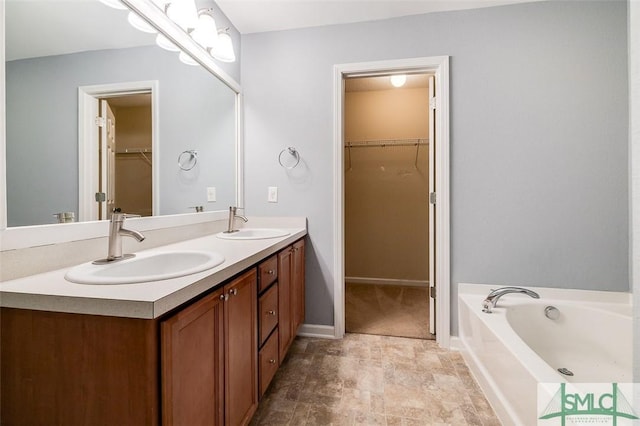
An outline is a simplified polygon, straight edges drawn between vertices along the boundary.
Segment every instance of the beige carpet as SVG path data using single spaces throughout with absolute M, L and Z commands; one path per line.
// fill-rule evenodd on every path
M 428 324 L 429 318 L 428 287 L 423 287 L 346 283 L 345 300 L 346 332 L 427 339 L 435 339 L 434 335 L 430 334 Z

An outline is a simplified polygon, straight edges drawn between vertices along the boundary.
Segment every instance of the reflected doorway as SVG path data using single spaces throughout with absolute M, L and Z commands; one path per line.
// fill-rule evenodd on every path
M 152 154 L 152 113 L 150 93 L 143 93 L 112 97 L 99 99 L 100 109 L 98 154 L 99 158 L 99 187 L 96 199 L 98 206 L 98 220 L 109 219 L 114 210 L 142 216 L 149 216 L 153 215 L 152 202 L 152 173 L 153 169 Z
M 159 201 L 157 194 L 157 165 L 158 105 L 158 81 L 143 81 L 92 86 L 79 87 L 79 221 L 85 221 L 109 219 L 114 209 L 125 213 L 143 216 L 152 216 L 158 211 Z

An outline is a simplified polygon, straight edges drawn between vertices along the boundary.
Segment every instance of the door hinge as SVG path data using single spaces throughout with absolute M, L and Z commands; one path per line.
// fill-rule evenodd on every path
M 436 203 L 436 192 L 430 192 L 429 195 L 429 203 L 433 205 L 437 204 Z
M 436 97 L 434 96 L 429 99 L 429 106 L 431 110 L 435 110 L 436 108 Z
M 435 286 L 431 286 L 429 292 L 430 296 L 432 299 L 436 299 L 437 297 L 436 298 L 437 291 L 436 293 L 436 288 Z
M 105 124 L 105 119 L 102 117 L 95 117 L 95 125 L 99 127 L 103 127 Z

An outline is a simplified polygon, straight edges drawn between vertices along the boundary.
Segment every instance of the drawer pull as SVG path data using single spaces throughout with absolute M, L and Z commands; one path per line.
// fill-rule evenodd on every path
M 269 359 L 269 363 L 271 364 L 275 364 L 276 362 L 276 360 L 274 359 Z
M 233 288 L 229 290 L 229 294 L 232 295 L 237 295 L 238 291 L 236 288 Z
M 274 315 L 276 314 L 275 310 L 270 310 L 266 312 L 268 313 L 266 314 L 270 315 Z
M 223 301 L 228 299 L 228 295 L 225 294 L 221 294 L 219 297 L 220 300 L 224 300 Z
M 272 275 L 274 275 L 275 271 L 270 269 L 270 270 L 267 271 L 267 274 Z

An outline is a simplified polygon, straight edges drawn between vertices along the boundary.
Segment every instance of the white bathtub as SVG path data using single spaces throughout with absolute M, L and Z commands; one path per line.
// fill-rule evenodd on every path
M 498 416 L 505 425 L 535 425 L 537 421 L 537 384 L 565 382 L 632 382 L 632 315 L 631 294 L 623 293 L 526 287 L 540 293 L 540 299 L 534 299 L 522 294 L 508 294 L 500 298 L 492 314 L 482 312 L 481 303 L 491 289 L 501 286 L 459 284 L 459 324 L 463 355 Z M 561 314 L 557 320 L 547 318 L 544 312 L 545 306 L 555 306 Z M 573 377 L 558 373 L 557 368 L 566 368 L 573 372 Z

